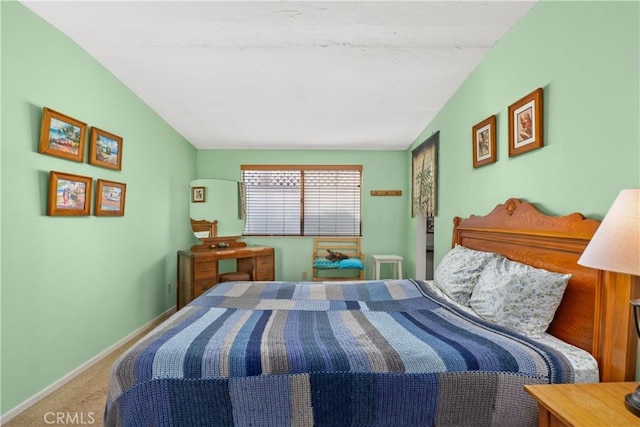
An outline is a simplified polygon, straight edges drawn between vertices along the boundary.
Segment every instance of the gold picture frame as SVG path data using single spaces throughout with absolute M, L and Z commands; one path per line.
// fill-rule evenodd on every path
M 90 141 L 89 164 L 106 168 L 117 170 L 121 170 L 123 139 L 116 135 L 98 128 L 91 127 Z
M 475 168 L 496 162 L 497 158 L 496 151 L 496 115 L 493 115 L 472 127 L 472 139 L 473 167 Z
M 43 106 L 43 116 L 41 124 L 41 131 L 38 151 L 40 153 L 62 158 L 78 162 L 83 162 L 84 160 L 87 124 L 64 114 Z
M 538 88 L 509 106 L 508 108 L 509 150 L 509 156 L 511 157 L 543 147 L 543 137 L 544 132 L 543 125 L 543 88 Z
M 117 182 L 98 179 L 96 189 L 96 197 L 94 214 L 97 216 L 124 216 L 126 196 L 126 184 Z
M 84 176 L 77 175 L 54 171 L 50 171 L 48 206 L 47 215 L 52 216 L 88 216 L 90 212 L 92 185 L 92 178 Z

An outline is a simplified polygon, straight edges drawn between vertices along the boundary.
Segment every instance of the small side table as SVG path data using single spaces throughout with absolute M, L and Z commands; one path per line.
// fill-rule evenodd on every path
M 380 265 L 383 263 L 389 263 L 393 264 L 394 277 L 396 275 L 398 279 L 402 279 L 402 263 L 403 259 L 401 256 L 389 254 L 375 254 L 371 256 L 373 257 L 375 273 L 374 280 L 380 280 Z
M 639 383 L 633 382 L 617 382 L 611 383 L 548 384 L 542 385 L 524 385 L 525 390 L 536 399 L 539 405 L 539 426 L 549 427 L 562 426 L 614 426 L 619 427 L 640 425 L 640 419 L 626 409 L 625 404 L 625 395 L 633 392 Z

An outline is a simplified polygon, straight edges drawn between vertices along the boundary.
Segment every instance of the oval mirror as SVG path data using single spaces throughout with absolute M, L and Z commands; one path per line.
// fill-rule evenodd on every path
M 217 228 L 217 237 L 236 236 L 241 236 L 243 232 L 245 222 L 242 213 L 239 188 L 240 183 L 236 181 L 220 179 L 198 179 L 191 182 L 191 192 L 190 215 L 192 222 L 203 221 L 215 222 L 215 228 Z M 204 232 L 194 230 L 194 235 L 201 240 L 216 236 L 209 236 Z

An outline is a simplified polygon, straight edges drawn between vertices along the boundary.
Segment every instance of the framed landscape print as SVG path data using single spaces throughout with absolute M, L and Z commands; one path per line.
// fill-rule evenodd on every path
M 493 115 L 479 123 L 472 128 L 472 136 L 473 167 L 476 168 L 487 164 L 496 162 L 496 116 Z
M 121 170 L 122 152 L 123 139 L 121 137 L 92 126 L 90 138 L 89 164 L 116 170 Z
M 97 181 L 95 215 L 98 216 L 124 216 L 126 196 L 126 184 L 98 179 Z
M 49 196 L 47 214 L 50 216 L 87 216 L 90 212 L 92 182 L 92 178 L 88 177 L 59 172 L 51 171 L 49 185 Z
M 44 108 L 38 152 L 78 162 L 84 162 L 84 157 L 87 125 L 84 123 L 71 117 L 45 107 Z
M 543 88 L 538 88 L 508 107 L 509 135 L 509 156 L 511 157 L 543 147 Z

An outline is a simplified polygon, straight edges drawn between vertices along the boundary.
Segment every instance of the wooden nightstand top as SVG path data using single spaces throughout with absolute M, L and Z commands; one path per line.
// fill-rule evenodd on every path
M 640 419 L 627 410 L 624 403 L 624 396 L 634 391 L 640 383 L 632 382 L 612 383 L 561 384 L 547 385 L 526 385 L 524 389 L 537 400 L 540 406 L 540 426 L 564 425 L 569 426 L 632 426 L 636 427 L 640 426 Z

